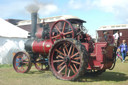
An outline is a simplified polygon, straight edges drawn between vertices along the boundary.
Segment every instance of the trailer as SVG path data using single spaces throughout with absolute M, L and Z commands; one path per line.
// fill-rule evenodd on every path
M 126 40 L 127 45 L 128 43 L 128 24 L 122 24 L 118 25 L 114 25 L 102 26 L 98 29 L 97 28 L 97 33 L 99 38 L 103 38 L 104 37 L 104 33 L 107 32 L 111 35 L 114 35 L 118 30 L 119 34 L 119 37 L 120 35 L 119 40 L 119 44 L 123 43 L 122 42 L 122 40 Z

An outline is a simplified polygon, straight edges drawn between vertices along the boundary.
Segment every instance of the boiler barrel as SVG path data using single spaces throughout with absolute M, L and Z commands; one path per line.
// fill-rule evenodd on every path
M 31 52 L 29 51 L 36 53 L 48 54 L 50 49 L 51 49 L 52 45 L 53 45 L 52 41 L 48 40 L 41 41 L 33 40 L 29 40 L 25 43 L 25 47 L 26 51 L 27 51 Z

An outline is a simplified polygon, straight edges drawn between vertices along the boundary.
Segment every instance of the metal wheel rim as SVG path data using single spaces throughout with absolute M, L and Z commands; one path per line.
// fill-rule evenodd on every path
M 77 53 L 74 53 L 70 50 L 73 50 L 73 48 L 75 49 L 76 48 L 73 43 L 72 43 L 68 50 L 68 54 L 72 56 L 70 56 L 71 58 L 70 66 L 66 65 L 65 61 L 63 60 L 57 67 L 54 65 L 57 65 L 53 63 L 58 63 L 59 61 L 53 59 L 53 57 L 55 53 L 55 51 L 53 51 L 50 63 L 51 63 L 51 66 L 53 70 L 54 74 L 60 77 L 62 78 L 60 79 L 65 79 L 69 80 L 73 78 L 75 78 L 73 77 L 77 75 L 79 70 L 81 66 L 80 62 L 81 63 L 81 60 L 80 55 L 78 50 L 77 48 L 78 53 L 77 51 Z M 58 45 L 58 47 L 63 44 L 65 43 L 63 42 L 61 42 L 57 45 L 56 44 L 56 48 L 53 49 L 57 49 L 57 47 Z M 65 51 L 63 50 L 63 56 L 64 56 L 66 52 L 66 48 L 65 46 Z M 73 58 L 76 59 L 80 60 L 79 61 L 79 62 L 78 62 L 74 60 L 72 60 Z M 55 50 L 57 51 L 60 53 L 58 54 L 62 54 L 62 52 L 61 51 L 59 52 L 59 50 Z M 60 68 L 58 67 L 63 67 L 58 70 L 57 68 Z M 61 58 L 62 58 L 62 56 L 62 55 L 58 57 Z M 73 46 L 73 47 L 72 49 L 71 46 Z M 72 42 L 67 42 L 70 43 Z M 79 56 L 77 56 L 78 54 Z M 73 53 L 70 53 L 71 52 Z M 66 57 L 63 57 L 64 58 Z
M 31 66 L 30 58 L 29 55 L 23 52 L 18 52 L 14 57 L 13 62 L 13 66 L 16 72 L 20 73 L 24 73 L 29 71 L 28 70 Z M 19 57 L 19 55 L 20 55 L 20 56 Z

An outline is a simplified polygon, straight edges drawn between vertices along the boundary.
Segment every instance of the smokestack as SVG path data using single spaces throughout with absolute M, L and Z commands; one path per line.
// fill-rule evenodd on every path
M 28 6 L 27 9 L 31 14 L 31 30 L 32 28 L 31 33 L 31 38 L 35 38 L 35 34 L 37 29 L 37 13 L 39 9 L 38 5 L 34 4 L 32 4 Z
M 31 13 L 31 29 L 32 29 L 31 33 L 31 37 L 34 38 L 35 38 L 35 34 L 37 29 L 37 13 L 35 12 L 36 13 Z

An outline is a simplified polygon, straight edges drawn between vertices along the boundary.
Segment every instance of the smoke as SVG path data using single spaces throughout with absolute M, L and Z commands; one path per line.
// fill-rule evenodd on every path
M 30 4 L 25 7 L 27 11 L 31 13 L 36 12 L 40 11 L 39 12 L 40 15 L 45 15 L 43 16 L 53 14 L 57 12 L 58 12 L 58 8 L 57 5 L 53 4 L 50 0 L 50 2 L 47 1 L 47 2 L 37 0 L 33 0 L 33 3 Z
M 33 0 L 33 2 L 32 2 L 25 7 L 28 12 L 33 13 L 38 12 L 41 7 L 47 5 L 43 2 L 39 2 L 39 0 Z
M 40 7 L 36 4 L 31 4 L 26 7 L 27 11 L 31 13 L 35 13 L 38 12 L 38 11 Z

